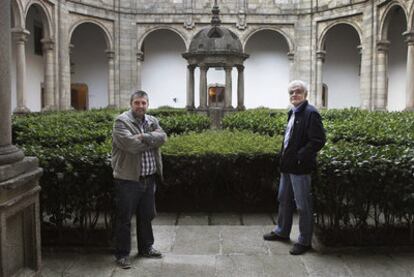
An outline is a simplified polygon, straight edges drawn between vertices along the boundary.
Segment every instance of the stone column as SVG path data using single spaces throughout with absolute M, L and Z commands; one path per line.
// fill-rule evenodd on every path
M 68 71 L 69 73 L 67 77 L 67 86 L 68 86 L 65 90 L 65 98 L 61 99 L 62 103 L 61 105 L 63 108 L 61 109 L 67 110 L 74 109 L 72 106 L 71 94 L 72 82 L 72 74 L 74 74 L 75 70 L 76 69 L 74 64 L 72 61 L 72 53 L 75 46 L 73 44 L 69 44 L 68 53 L 68 59 L 69 69 Z
M 289 52 L 287 55 L 289 60 L 289 80 L 292 81 L 296 79 L 295 77 L 294 66 L 294 54 L 293 52 Z
M 50 39 L 42 39 L 43 48 L 44 62 L 44 75 L 45 73 L 44 82 L 44 88 L 45 100 L 44 107 L 41 109 L 46 111 L 55 109 L 54 88 L 54 41 Z
M 28 157 L 24 158 L 23 152 L 11 144 L 11 78 L 10 74 L 11 42 L 11 33 L 10 24 L 11 20 L 10 7 L 10 0 L 1 0 L 0 5 L 0 273 L 1 277 L 22 275 L 29 276 L 38 276 L 41 263 L 40 237 L 39 202 L 38 193 L 41 188 L 37 185 L 42 172 L 38 166 L 36 158 Z M 17 52 L 21 54 L 21 44 Z
M 114 84 L 114 55 L 115 55 L 114 51 L 108 50 L 107 49 L 106 53 L 108 61 L 108 77 L 107 75 L 108 81 L 108 106 L 109 108 L 113 108 L 116 107 L 115 101 Z
M 225 66 L 225 105 L 225 109 L 233 109 L 232 104 L 232 67 L 230 66 Z
M 30 33 L 26 30 L 20 29 L 13 29 L 13 34 L 15 42 L 16 56 L 16 89 L 17 105 L 13 113 L 26 113 L 30 112 L 26 105 L 26 60 L 25 45 L 28 37 Z
M 238 84 L 237 105 L 237 109 L 240 110 L 245 110 L 244 101 L 244 67 L 243 65 L 239 65 L 237 66 L 238 74 Z
M 207 108 L 207 73 L 208 67 L 204 65 L 200 65 L 200 92 L 199 90 L 200 98 L 200 105 L 198 109 L 201 110 L 206 110 Z
M 142 88 L 142 63 L 144 60 L 144 53 L 142 51 L 138 51 L 136 55 L 137 61 L 137 82 L 136 86 L 137 90 L 143 89 Z
M 406 84 L 406 108 L 404 109 L 412 111 L 414 110 L 414 32 L 408 32 L 403 34 L 406 38 L 407 46 L 407 68 L 406 79 L 407 77 Z
M 186 109 L 191 111 L 192 109 L 193 111 L 195 106 L 194 101 L 194 72 L 195 66 L 193 65 L 188 65 L 187 68 L 187 102 Z
M 323 65 L 325 60 L 326 52 L 324 51 L 318 51 L 316 54 L 316 62 L 317 66 L 316 75 L 317 80 L 316 83 L 317 84 L 316 95 L 315 99 L 314 99 L 316 107 L 321 108 L 322 106 L 322 102 L 323 82 Z
M 378 41 L 377 46 L 377 91 L 375 99 L 375 110 L 386 110 L 387 106 L 387 101 L 388 79 L 388 53 L 390 42 L 384 40 L 382 41 Z

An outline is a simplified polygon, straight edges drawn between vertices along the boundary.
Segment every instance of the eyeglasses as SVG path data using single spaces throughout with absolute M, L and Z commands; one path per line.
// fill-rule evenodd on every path
M 296 89 L 294 90 L 289 91 L 289 95 L 298 94 L 302 94 L 305 92 L 299 89 Z

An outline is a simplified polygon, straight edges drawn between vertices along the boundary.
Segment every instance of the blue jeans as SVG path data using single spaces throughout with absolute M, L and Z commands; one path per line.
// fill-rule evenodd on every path
M 155 175 L 138 182 L 133 181 L 116 179 L 115 184 L 116 219 L 115 230 L 115 256 L 117 259 L 128 256 L 131 250 L 131 221 L 133 214 L 136 214 L 136 223 L 138 247 L 138 253 L 146 252 L 153 245 L 154 241 L 152 226 L 151 222 L 156 213 L 155 208 L 155 192 L 156 186 L 155 182 L 156 178 Z
M 311 182 L 311 175 L 299 175 L 282 173 L 281 176 L 278 194 L 279 207 L 277 225 L 274 231 L 277 234 L 282 237 L 289 237 L 291 231 L 294 206 L 294 201 L 295 201 L 299 217 L 299 232 L 298 243 L 307 246 L 311 245 L 311 241 L 313 232 L 313 216 L 312 205 Z

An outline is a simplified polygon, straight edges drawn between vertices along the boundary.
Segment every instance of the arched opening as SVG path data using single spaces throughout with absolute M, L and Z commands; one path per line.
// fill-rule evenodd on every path
M 340 108 L 359 107 L 361 99 L 360 96 L 360 66 L 361 56 L 358 48 L 360 41 L 358 33 L 355 28 L 347 24 L 339 24 L 329 29 L 326 35 L 324 47 L 326 52 L 325 61 L 323 69 L 323 81 L 329 89 L 329 98 L 326 103 L 326 108 Z
M 179 35 L 173 31 L 164 29 L 160 29 L 152 32 L 145 37 L 141 50 L 144 55 L 141 74 L 142 85 L 142 89 L 148 93 L 150 98 L 150 107 L 155 108 L 160 106 L 185 107 L 186 103 L 186 63 L 181 54 L 186 51 L 185 43 Z
M 407 45 L 402 34 L 406 31 L 407 24 L 404 12 L 403 12 L 402 8 L 397 6 L 389 12 L 388 16 L 390 17 L 388 21 L 389 22 L 387 35 L 387 39 L 390 43 L 388 53 L 388 77 L 387 110 L 393 111 L 405 109 L 406 85 L 406 72 L 407 50 Z
M 106 51 L 110 48 L 106 43 L 105 34 L 101 27 L 93 23 L 86 22 L 81 24 L 73 31 L 71 39 L 71 53 L 70 57 L 71 71 L 71 103 L 72 107 L 79 110 L 97 108 L 107 107 L 109 103 L 108 98 L 108 60 Z
M 288 43 L 283 35 L 275 31 L 267 30 L 262 30 L 252 35 L 248 40 L 245 47 L 245 52 L 251 56 L 245 61 L 245 106 L 248 108 L 265 107 L 276 108 L 287 108 L 289 105 L 289 98 L 287 92 L 287 87 L 289 83 L 289 60 L 287 55 L 289 51 Z
M 27 108 L 31 111 L 40 111 L 45 105 L 44 78 L 45 80 L 43 46 L 42 39 L 46 38 L 46 27 L 44 24 L 46 17 L 41 7 L 34 3 L 28 10 L 25 23 L 27 31 L 30 31 L 25 44 L 26 62 L 26 81 L 24 94 L 25 94 Z M 14 48 L 12 52 L 14 62 L 16 60 L 16 52 Z M 16 89 L 14 86 L 14 92 L 16 95 Z M 14 67 L 14 72 L 16 71 Z

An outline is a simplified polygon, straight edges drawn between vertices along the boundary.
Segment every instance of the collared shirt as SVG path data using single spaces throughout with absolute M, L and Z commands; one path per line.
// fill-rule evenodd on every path
M 156 168 L 156 160 L 154 154 L 152 150 L 149 150 L 142 153 L 141 168 L 140 173 L 141 171 L 141 176 L 146 176 L 155 174 L 157 169 Z M 142 134 L 148 132 L 148 121 L 146 117 L 145 116 L 143 121 L 138 121 L 138 126 Z
M 285 133 L 284 140 L 284 149 L 286 149 L 288 145 L 291 134 L 293 130 L 295 118 L 295 114 L 298 109 L 304 104 L 302 103 L 296 107 L 293 106 L 292 109 L 292 114 L 288 122 Z

